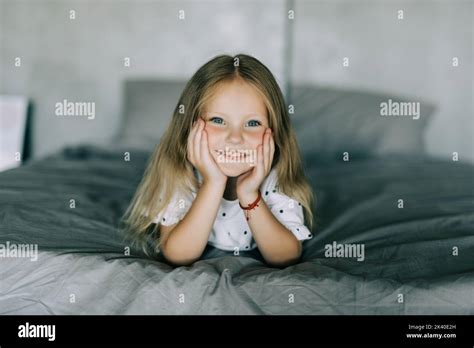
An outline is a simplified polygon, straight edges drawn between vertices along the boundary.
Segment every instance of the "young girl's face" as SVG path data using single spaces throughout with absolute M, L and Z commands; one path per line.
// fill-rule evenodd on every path
M 230 177 L 236 177 L 252 169 L 250 162 L 255 160 L 257 146 L 263 143 L 263 135 L 268 125 L 267 110 L 262 97 L 253 86 L 239 79 L 235 79 L 231 82 L 220 84 L 215 93 L 205 107 L 202 117 L 205 121 L 205 129 L 208 135 L 209 151 L 224 174 Z M 229 157 L 238 153 L 237 157 Z

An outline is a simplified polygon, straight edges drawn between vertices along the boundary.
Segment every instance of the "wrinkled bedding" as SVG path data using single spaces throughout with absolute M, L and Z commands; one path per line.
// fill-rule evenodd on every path
M 314 239 L 305 242 L 301 263 L 282 269 L 267 267 L 257 249 L 237 255 L 208 246 L 201 259 L 189 267 L 173 268 L 161 259 L 149 259 L 132 250 L 131 255 L 124 255 L 127 244 L 117 230 L 117 225 L 141 178 L 149 153 L 134 151 L 126 162 L 122 151 L 92 146 L 79 146 L 65 149 L 57 154 L 0 174 L 0 244 L 38 244 L 38 257 L 36 261 L 23 257 L 0 257 L 0 314 L 385 314 L 474 314 L 474 166 L 446 160 L 399 157 L 331 162 L 306 161 L 306 172 L 316 195 Z M 359 261 L 354 257 L 328 257 L 327 250 L 332 243 L 364 245 L 364 259 Z M 399 199 L 403 199 L 403 208 L 399 208 Z

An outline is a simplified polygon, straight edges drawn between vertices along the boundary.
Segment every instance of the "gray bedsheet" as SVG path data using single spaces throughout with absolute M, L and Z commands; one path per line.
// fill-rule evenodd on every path
M 413 159 L 400 157 L 342 162 L 307 164 L 307 171 L 318 199 L 315 211 L 317 222 L 312 240 L 305 242 L 301 263 L 284 269 L 270 268 L 264 264 L 258 251 L 242 252 L 239 256 L 207 246 L 201 260 L 189 267 L 174 268 L 160 260 L 146 259 L 133 252 L 131 256 L 124 255 L 125 244 L 118 233 L 116 226 L 140 179 L 147 159 L 147 153 L 132 152 L 130 163 L 123 160 L 123 152 L 88 146 L 67 148 L 56 155 L 0 174 L 0 244 L 38 244 L 39 259 L 0 257 L 0 314 L 474 314 L 474 166 L 450 161 Z M 364 244 L 365 259 L 326 257 L 326 244 Z M 398 199 L 404 199 L 404 209 L 398 209 Z M 75 199 L 75 208 L 70 207 L 70 199 Z

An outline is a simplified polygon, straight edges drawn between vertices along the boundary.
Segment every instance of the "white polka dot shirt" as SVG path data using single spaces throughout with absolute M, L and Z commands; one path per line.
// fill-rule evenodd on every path
M 255 249 L 257 246 L 250 229 L 245 216 L 244 211 L 240 208 L 238 200 L 230 201 L 222 198 L 216 219 L 213 226 L 212 231 L 208 240 L 208 244 L 220 249 L 230 251 L 242 250 L 245 251 Z M 278 192 L 278 185 L 276 172 L 274 168 L 269 174 L 260 187 L 262 198 L 279 222 L 294 234 L 298 240 L 302 241 L 307 240 L 312 238 L 312 234 L 304 224 L 303 208 L 301 203 L 283 194 Z M 156 216 L 154 222 L 159 224 L 168 226 L 176 223 L 183 219 L 196 196 L 194 191 L 190 195 L 179 197 L 175 194 L 166 208 Z M 199 183 L 202 183 L 202 175 L 195 169 L 195 174 L 198 179 Z

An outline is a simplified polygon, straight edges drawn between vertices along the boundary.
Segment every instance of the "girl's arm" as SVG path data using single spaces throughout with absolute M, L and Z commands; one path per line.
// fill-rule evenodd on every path
M 262 255 L 267 263 L 279 267 L 288 265 L 297 262 L 301 256 L 302 248 L 302 244 L 293 233 L 281 224 L 276 218 L 266 204 L 262 199 L 256 208 L 249 211 L 250 218 L 248 222 L 257 245 Z M 257 147 L 257 162 L 253 170 L 239 177 L 237 181 L 237 193 L 239 201 L 242 206 L 247 206 L 258 198 L 258 191 L 261 184 L 270 171 L 275 149 L 275 145 L 273 140 L 271 128 L 267 128 L 263 135 L 263 143 Z
M 302 248 L 302 244 L 293 233 L 281 224 L 275 217 L 272 212 L 268 207 L 262 198 L 256 208 L 249 211 L 249 218 L 248 223 L 250 227 L 257 246 L 265 260 L 269 264 L 278 267 L 284 267 L 297 262 L 301 256 Z M 244 207 L 258 198 L 258 191 L 253 195 L 248 195 L 243 197 L 239 197 L 240 204 Z
M 199 259 L 207 244 L 211 230 L 217 215 L 221 199 L 225 189 L 225 184 L 213 184 L 204 182 L 185 217 L 177 224 L 170 226 L 160 226 L 161 249 L 165 258 L 172 263 L 178 265 L 188 265 Z
M 163 255 L 172 263 L 179 265 L 189 265 L 195 261 L 200 257 L 206 246 L 224 193 L 227 181 L 227 177 L 221 171 L 209 153 L 207 134 L 205 130 L 205 122 L 199 118 L 192 128 L 188 137 L 187 147 L 188 159 L 194 167 L 199 170 L 203 177 L 203 182 L 190 209 L 182 220 L 178 223 L 168 227 L 162 225 L 160 230 Z

